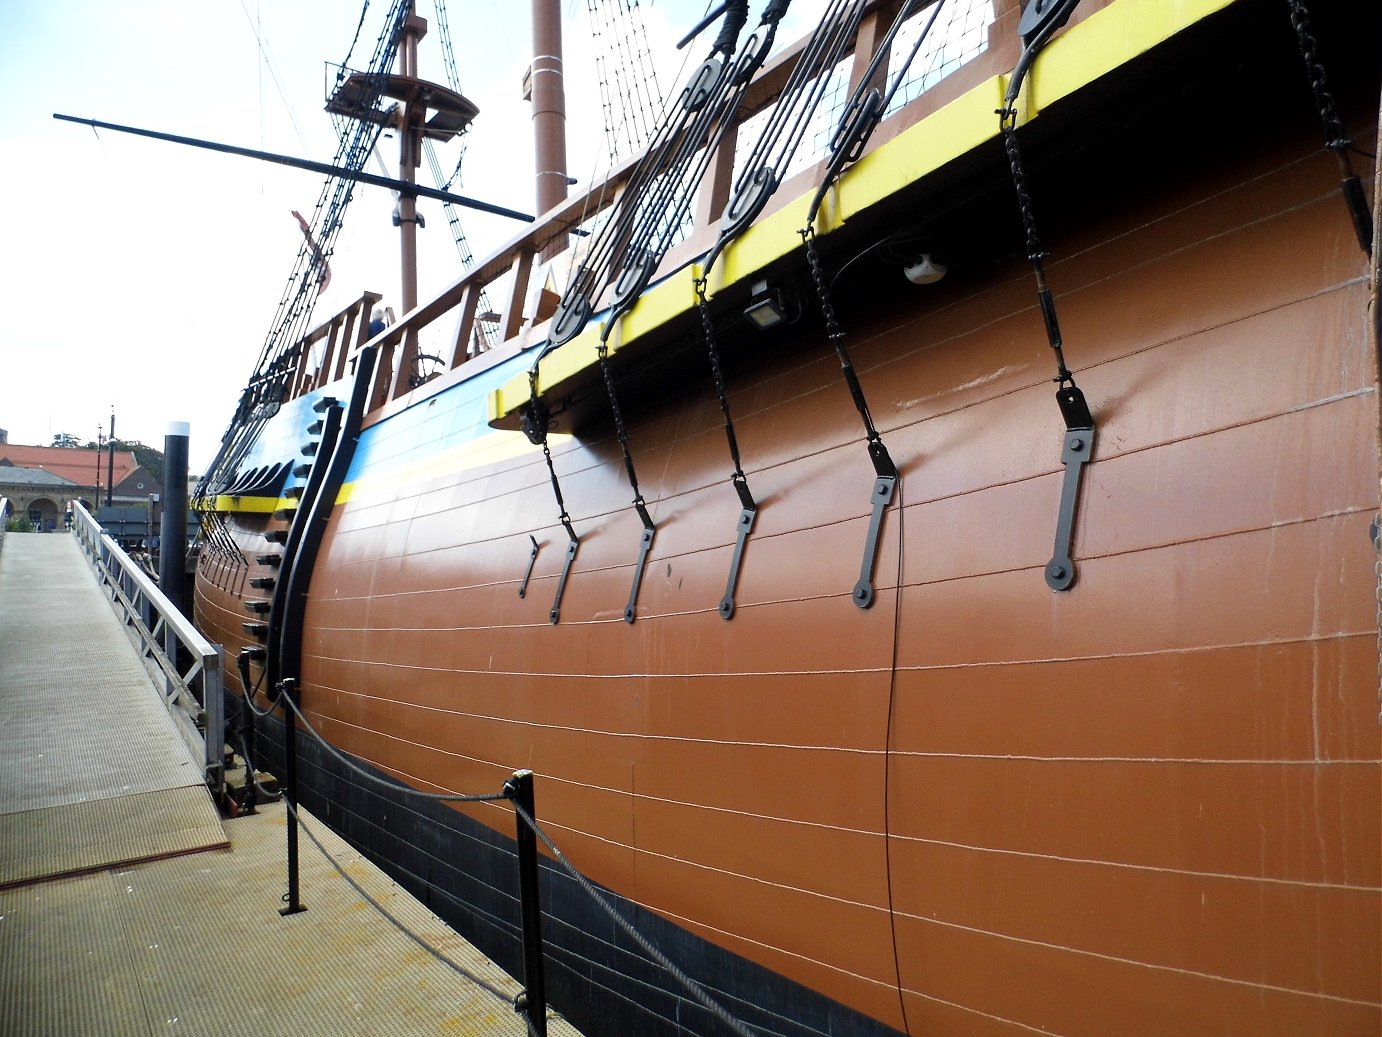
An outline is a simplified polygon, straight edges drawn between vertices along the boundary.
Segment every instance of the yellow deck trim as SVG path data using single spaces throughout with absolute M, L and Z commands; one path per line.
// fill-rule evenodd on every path
M 1231 5 L 1237 0 L 1118 0 L 1076 24 L 1051 41 L 1034 64 L 1024 86 L 1018 121 L 1026 123 L 1057 101 L 1068 96 L 1203 19 Z M 873 151 L 844 172 L 837 187 L 829 193 L 816 222 L 818 233 L 825 233 L 915 181 L 993 139 L 1000 132 L 997 111 L 1007 90 L 1008 73 L 986 80 Z M 753 276 L 773 261 L 801 247 L 800 232 L 812 190 L 745 231 L 725 252 L 710 277 L 710 293 Z M 611 353 L 695 306 L 693 281 L 700 268 L 679 271 L 643 294 L 610 337 Z M 595 364 L 602 325 L 594 325 L 540 362 L 538 387 L 560 384 Z M 526 372 L 487 394 L 488 419 L 491 425 L 516 411 L 531 399 Z
M 271 513 L 281 509 L 293 508 L 297 506 L 297 501 L 282 497 L 276 498 L 252 496 L 217 495 L 208 509 L 220 512 L 261 513 Z

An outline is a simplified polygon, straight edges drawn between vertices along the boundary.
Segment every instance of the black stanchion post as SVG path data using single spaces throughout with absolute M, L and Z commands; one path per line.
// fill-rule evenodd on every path
M 539 1037 L 547 1037 L 539 881 L 539 864 L 535 831 L 516 810 L 516 833 L 519 869 L 519 882 L 524 950 L 524 977 L 525 991 L 522 1002 L 515 1005 L 526 1013 L 531 1031 Z M 517 770 L 503 788 L 504 794 L 531 819 L 536 819 L 532 770 Z
M 279 683 L 279 692 L 286 700 L 284 708 L 285 734 L 285 775 L 283 795 L 286 811 L 288 890 L 286 897 L 286 906 L 280 910 L 280 914 L 286 916 L 307 910 L 300 900 L 298 842 L 298 819 L 296 724 L 296 679 L 286 678 Z

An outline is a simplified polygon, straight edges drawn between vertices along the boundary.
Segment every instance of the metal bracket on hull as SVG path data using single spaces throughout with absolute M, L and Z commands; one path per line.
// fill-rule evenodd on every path
M 1073 585 L 1076 573 L 1071 551 L 1080 484 L 1085 466 L 1091 461 L 1096 435 L 1093 419 L 1082 392 L 1071 384 L 1058 390 L 1057 396 L 1067 427 L 1063 441 L 1062 462 L 1065 467 L 1053 554 L 1045 569 L 1045 580 L 1053 591 L 1066 591 Z
M 530 533 L 531 548 L 529 560 L 525 573 L 518 590 L 518 595 L 521 599 L 526 597 L 526 592 L 539 552 L 539 546 L 535 538 Z
M 549 613 L 549 620 L 551 624 L 555 624 L 559 621 L 561 604 L 566 584 L 579 548 L 579 540 L 568 525 L 568 533 L 570 538 L 566 552 L 562 570 L 559 578 L 552 607 Z
M 742 508 L 737 524 L 737 539 L 731 562 L 725 593 L 719 605 L 719 613 L 723 619 L 728 620 L 733 616 L 735 609 L 735 602 L 734 598 L 745 546 L 756 520 L 757 508 L 746 481 L 736 477 L 734 481 L 734 486 L 741 500 Z
M 852 600 L 859 608 L 869 608 L 873 602 L 875 594 L 873 576 L 884 513 L 893 497 L 898 479 L 896 468 L 881 439 L 874 439 L 868 447 L 877 475 L 871 494 L 872 512 L 859 577 L 853 591 Z
M 624 622 L 632 624 L 636 617 L 636 604 L 649 553 L 653 542 L 656 530 L 644 504 L 640 501 L 635 505 L 644 525 L 640 541 L 639 555 L 635 568 L 629 599 L 624 612 Z

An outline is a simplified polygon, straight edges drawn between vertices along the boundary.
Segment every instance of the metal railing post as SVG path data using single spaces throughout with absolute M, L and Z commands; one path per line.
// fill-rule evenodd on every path
M 524 959 L 524 993 L 522 1002 L 514 1005 L 526 1014 L 531 1032 L 540 1037 L 547 1037 L 539 878 L 539 864 L 535 833 L 523 815 L 536 821 L 532 770 L 517 770 L 503 788 L 504 793 L 523 813 L 515 812 Z
M 213 792 L 218 798 L 224 792 L 226 732 L 224 695 L 223 691 L 224 651 L 220 645 L 214 645 L 215 654 L 203 660 L 202 672 L 203 706 L 205 717 L 204 737 L 206 774 Z
M 284 710 L 284 733 L 285 759 L 283 796 L 287 811 L 287 849 L 288 889 L 286 897 L 287 905 L 278 912 L 285 916 L 306 910 L 300 899 L 298 840 L 298 819 L 296 721 L 296 679 L 286 678 L 279 683 L 279 694 L 287 699 Z

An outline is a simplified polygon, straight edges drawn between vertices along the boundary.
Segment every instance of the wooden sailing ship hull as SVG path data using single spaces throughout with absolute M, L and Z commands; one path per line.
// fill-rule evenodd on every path
M 656 534 L 632 623 L 624 621 L 641 533 L 609 411 L 573 377 L 550 444 L 562 494 L 581 540 L 555 623 L 549 621 L 568 543 L 541 451 L 504 426 L 504 387 L 523 381 L 534 347 L 493 350 L 368 415 L 317 554 L 303 628 L 301 702 L 321 735 L 362 764 L 424 791 L 493 792 L 518 767 L 536 772 L 539 820 L 575 867 L 614 896 L 678 963 L 749 1024 L 779 1033 L 1376 1033 L 1379 1023 L 1382 857 L 1379 835 L 1376 268 L 1356 243 L 1308 98 L 1291 101 L 1300 66 L 1251 81 L 1274 110 L 1269 127 L 1232 121 L 1235 77 L 1289 55 L 1268 4 L 1240 3 L 1160 46 L 1157 69 L 1192 66 L 1184 94 L 1151 101 L 1113 74 L 1033 124 L 1033 196 L 1046 230 L 1066 352 L 1099 426 L 1075 515 L 1075 584 L 1057 593 L 1045 581 L 1065 473 L 1051 359 L 996 142 L 863 212 L 828 256 L 840 319 L 873 416 L 900 471 L 899 493 L 883 515 L 871 608 L 854 604 L 876 476 L 799 254 L 773 264 L 796 322 L 766 334 L 725 322 L 726 379 L 758 518 L 744 551 L 732 620 L 720 616 L 739 512 L 717 399 L 689 305 L 626 370 L 621 403 Z M 502 963 L 518 963 L 510 806 L 424 804 L 367 784 L 309 741 L 302 799 Z M 712 1032 L 717 1024 L 605 919 L 558 868 L 545 874 L 551 1000 L 588 1033 Z M 954 262 L 945 281 L 917 287 L 863 250 L 929 203 Z M 199 624 L 233 652 L 246 644 L 246 578 L 272 568 L 233 569 L 204 551 L 197 597 Z M 265 428 L 260 457 L 289 459 L 323 395 L 349 395 L 350 381 L 305 387 Z M 1350 127 L 1377 126 L 1376 56 L 1338 80 Z M 227 527 L 250 560 L 284 519 L 227 505 Z M 1205 52 L 1244 31 L 1242 69 L 1218 69 Z M 282 757 L 275 724 L 259 730 Z

